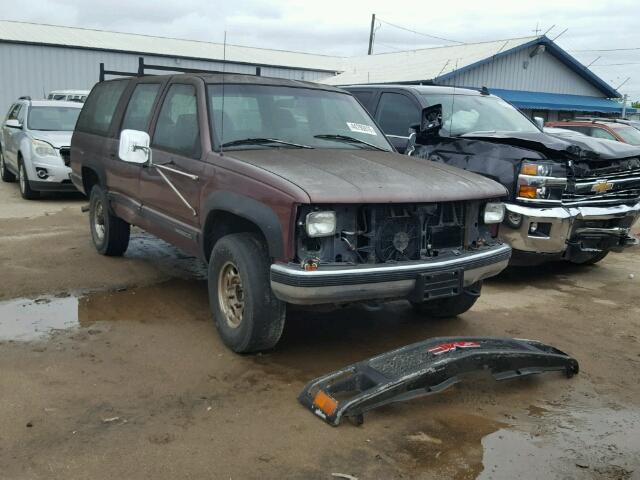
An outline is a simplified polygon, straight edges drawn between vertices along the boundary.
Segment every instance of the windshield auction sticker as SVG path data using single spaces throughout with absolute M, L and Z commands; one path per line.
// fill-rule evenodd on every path
M 349 129 L 353 132 L 361 133 L 376 136 L 377 134 L 373 127 L 369 125 L 362 124 L 350 122 L 346 122 L 347 125 Z

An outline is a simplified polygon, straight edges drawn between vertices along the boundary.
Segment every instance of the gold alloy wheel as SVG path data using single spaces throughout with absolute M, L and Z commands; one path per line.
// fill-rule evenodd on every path
M 226 262 L 220 271 L 218 282 L 218 299 L 227 324 L 232 328 L 238 328 L 241 324 L 245 305 L 244 300 L 244 292 L 242 280 L 238 269 L 234 263 L 230 262 Z
M 94 218 L 93 222 L 94 230 L 96 236 L 99 244 L 103 242 L 105 234 L 105 224 L 104 211 L 103 204 L 101 200 L 96 200 L 95 207 Z

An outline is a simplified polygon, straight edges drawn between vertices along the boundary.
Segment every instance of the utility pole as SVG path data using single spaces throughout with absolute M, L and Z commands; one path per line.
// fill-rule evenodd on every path
M 628 96 L 627 94 L 624 94 L 623 98 L 622 113 L 621 118 L 625 118 L 626 116 L 626 112 Z
M 375 24 L 375 17 L 376 17 L 375 13 L 372 15 L 370 31 L 369 42 L 368 51 L 368 55 L 372 55 L 373 51 L 374 32 Z

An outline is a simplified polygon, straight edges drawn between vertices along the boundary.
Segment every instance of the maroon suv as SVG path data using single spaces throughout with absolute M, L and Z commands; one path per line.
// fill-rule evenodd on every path
M 70 149 L 73 183 L 90 197 L 90 227 L 95 248 L 104 255 L 123 255 L 128 247 L 130 225 L 136 225 L 208 262 L 210 305 L 218 329 L 225 343 L 237 353 L 272 348 L 282 335 L 286 304 L 338 304 L 406 299 L 427 316 L 452 316 L 468 310 L 479 296 L 482 280 L 501 271 L 507 264 L 511 249 L 497 240 L 497 226 L 503 219 L 504 207 L 499 201 L 506 189 L 493 181 L 456 168 L 398 155 L 369 115 L 350 94 L 336 88 L 303 82 L 237 75 L 193 74 L 119 79 L 99 83 L 92 89 L 79 118 Z

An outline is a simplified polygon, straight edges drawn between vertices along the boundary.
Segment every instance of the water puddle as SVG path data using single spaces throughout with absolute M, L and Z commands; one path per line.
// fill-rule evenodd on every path
M 77 327 L 79 323 L 78 318 L 78 307 L 79 299 L 74 296 L 60 298 L 47 296 L 36 299 L 29 299 L 23 298 L 0 302 L 0 341 L 12 340 L 17 341 L 31 341 L 43 338 L 58 330 L 65 330 Z
M 545 411 L 543 420 L 535 424 L 524 426 L 522 430 L 501 429 L 484 437 L 482 441 L 484 452 L 483 461 L 484 469 L 478 478 L 495 480 L 519 478 L 562 479 L 568 478 L 575 479 L 590 478 L 624 480 L 634 478 L 640 471 L 640 411 L 602 408 L 592 410 L 554 411 Z
M 206 283 L 201 281 L 172 280 L 167 282 L 150 286 L 127 289 L 60 296 L 43 296 L 36 299 L 21 298 L 0 302 L 0 342 L 7 341 L 25 342 L 42 340 L 59 331 L 68 331 L 80 327 L 86 327 L 97 322 L 136 321 L 143 323 L 153 321 L 208 320 L 210 315 L 207 300 Z

